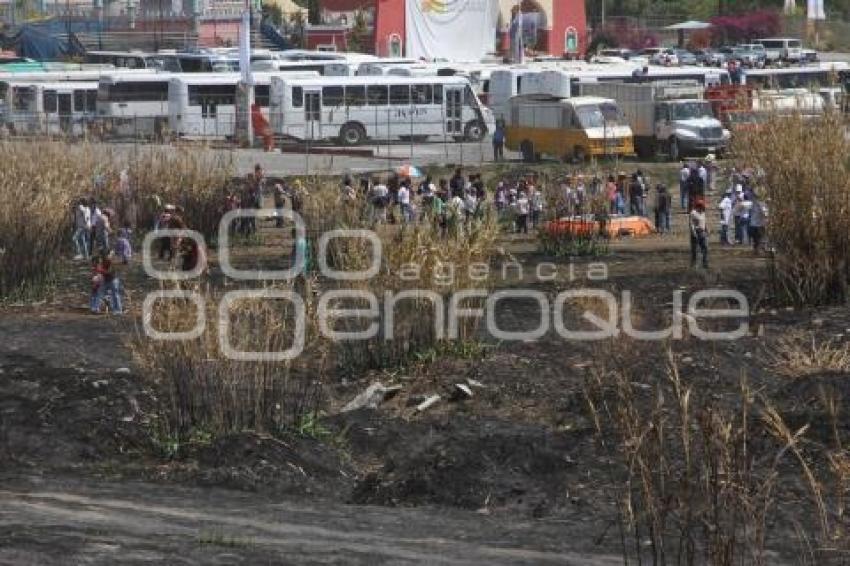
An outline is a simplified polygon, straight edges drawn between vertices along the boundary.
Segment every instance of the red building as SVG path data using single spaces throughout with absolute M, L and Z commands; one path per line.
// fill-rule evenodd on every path
M 535 52 L 550 54 L 554 56 L 583 56 L 587 45 L 587 33 L 585 7 L 585 0 L 521 0 L 527 37 L 530 28 L 535 41 L 526 42 Z M 319 0 L 324 14 L 335 24 L 353 22 L 354 15 L 359 12 L 366 14 L 373 31 L 373 52 L 380 56 L 404 56 L 405 26 L 405 2 L 422 0 Z M 500 0 L 499 28 L 494 39 L 494 52 L 504 54 L 510 53 L 510 27 L 517 0 Z

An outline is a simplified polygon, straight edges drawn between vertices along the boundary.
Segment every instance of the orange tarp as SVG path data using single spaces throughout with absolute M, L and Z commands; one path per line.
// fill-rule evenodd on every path
M 655 228 L 646 218 L 638 216 L 615 216 L 609 218 L 605 224 L 605 230 L 609 236 L 614 237 L 622 235 L 645 236 L 655 233 Z M 588 220 L 577 217 L 568 217 L 546 223 L 545 229 L 551 234 L 570 233 L 578 235 L 587 235 L 599 233 L 601 229 L 601 223 L 594 220 Z

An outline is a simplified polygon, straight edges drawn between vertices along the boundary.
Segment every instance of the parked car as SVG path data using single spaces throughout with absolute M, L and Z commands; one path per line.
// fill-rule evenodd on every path
M 677 57 L 679 65 L 693 66 L 697 64 L 697 59 L 696 55 L 684 49 L 676 49 L 675 53 Z
M 740 46 L 731 47 L 727 46 L 721 48 L 720 51 L 725 57 L 725 62 L 734 61 L 745 67 L 751 67 L 756 66 L 757 56 L 754 52 L 748 50 Z
M 675 66 L 679 64 L 678 58 L 674 50 L 670 48 L 658 47 L 654 47 L 650 48 L 645 48 L 641 53 L 649 58 L 649 62 L 654 65 Z
M 808 63 L 815 63 L 819 61 L 818 52 L 813 49 L 802 49 L 801 54 L 801 62 Z
M 719 51 L 714 49 L 707 48 L 705 49 L 700 49 L 693 51 L 698 64 L 708 66 L 722 66 L 725 62 L 726 59 L 724 54 Z
M 764 47 L 760 44 L 743 44 L 736 47 L 738 47 L 746 55 L 745 64 L 754 67 L 760 68 L 765 66 L 767 61 L 767 54 Z

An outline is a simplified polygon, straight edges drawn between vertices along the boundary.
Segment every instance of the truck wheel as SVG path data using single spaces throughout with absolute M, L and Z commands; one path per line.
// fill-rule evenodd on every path
M 643 160 L 649 160 L 654 157 L 656 152 L 656 148 L 654 143 L 650 141 L 642 141 L 640 142 L 636 142 L 636 152 L 639 158 Z
M 529 163 L 535 162 L 535 157 L 534 146 L 531 141 L 525 140 L 520 145 L 520 151 L 524 162 Z
M 342 145 L 349 146 L 354 146 L 362 144 L 366 138 L 366 133 L 361 125 L 354 123 L 346 123 L 341 129 L 339 139 Z
M 668 144 L 668 150 L 670 159 L 674 161 L 678 161 L 680 157 L 680 151 L 679 144 L 677 138 L 674 136 L 669 139 Z
M 473 142 L 481 141 L 485 135 L 486 129 L 483 123 L 478 120 L 470 121 L 465 127 L 464 134 L 466 141 Z

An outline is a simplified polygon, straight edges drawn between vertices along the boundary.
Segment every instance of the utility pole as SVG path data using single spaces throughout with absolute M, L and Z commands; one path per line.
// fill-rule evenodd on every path
M 606 5 L 605 7 L 606 0 L 600 0 L 601 4 L 601 25 L 604 26 L 606 17 Z

